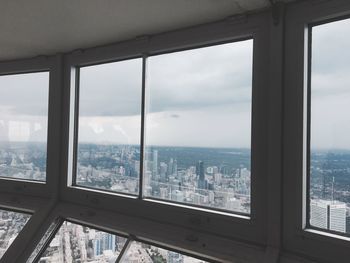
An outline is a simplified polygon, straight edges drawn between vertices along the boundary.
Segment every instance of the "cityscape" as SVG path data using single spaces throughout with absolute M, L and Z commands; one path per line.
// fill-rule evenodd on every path
M 92 263 L 115 263 L 119 255 L 126 244 L 127 239 L 123 237 L 65 221 L 60 228 L 46 249 L 38 262 L 41 263 L 83 263 L 87 262 Z M 204 263 L 205 261 L 200 260 L 171 251 L 163 249 L 140 242 L 132 241 L 125 251 L 120 262 L 125 263 Z
M 145 153 L 143 193 L 145 197 L 170 201 L 178 203 L 183 203 L 216 209 L 238 212 L 246 214 L 250 214 L 250 150 L 246 149 L 175 147 L 154 147 L 146 147 Z M 140 158 L 140 148 L 136 146 L 114 145 L 79 144 L 77 172 L 77 185 L 130 194 L 137 194 L 139 190 Z
M 66 263 L 77 262 L 75 263 L 92 262 L 107 263 L 116 262 L 119 254 L 126 242 L 126 238 L 118 236 L 86 227 L 65 221 L 60 228 L 44 252 L 38 263 Z
M 30 214 L 21 213 L 10 211 L 4 210 L 0 210 L 0 259 L 4 254 L 7 249 L 12 243 L 19 233 L 23 228 L 30 218 Z
M 45 181 L 46 177 L 46 151 L 46 143 L 11 142 L 11 143 L 2 142 L 0 145 L 0 177 L 7 177 L 19 179 L 42 181 Z
M 145 152 L 143 190 L 144 197 L 208 208 L 250 214 L 250 149 L 242 149 L 187 147 L 147 146 Z M 311 155 L 310 162 L 310 225 L 314 227 L 349 234 L 350 230 L 350 151 L 342 150 L 314 150 Z M 139 190 L 140 160 L 140 147 L 132 145 L 79 144 L 76 185 L 129 194 L 137 195 Z M 71 258 L 81 258 L 83 262 L 111 262 L 116 259 L 125 242 L 125 238 L 65 222 L 51 243 L 40 262 L 70 262 Z M 0 149 L 0 176 L 33 180 L 46 180 L 46 145 L 42 143 L 12 143 Z M 0 255 L 1 257 L 29 219 L 31 215 L 0 210 Z M 144 258 L 144 261 L 134 261 L 130 259 L 123 259 L 127 262 L 192 262 L 183 255 L 174 256 L 171 252 L 165 252 L 134 241 L 128 251 L 129 258 Z M 163 258 L 159 261 L 154 261 L 154 258 Z
M 334 150 L 330 151 L 322 150 L 313 151 L 310 157 L 310 222 L 311 226 L 343 233 L 350 233 L 350 151 L 342 150 Z

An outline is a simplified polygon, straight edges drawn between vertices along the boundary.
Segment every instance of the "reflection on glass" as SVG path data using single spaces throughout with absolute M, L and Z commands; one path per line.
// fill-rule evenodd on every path
M 0 258 L 3 256 L 7 249 L 12 243 L 19 233 L 23 228 L 30 218 L 30 215 L 22 213 L 3 210 L 0 210 Z
M 130 60 L 80 68 L 79 113 L 79 124 L 77 158 L 77 173 L 76 184 L 82 186 L 132 194 L 138 193 L 139 168 L 140 164 L 140 139 L 141 119 L 140 115 L 141 103 L 142 75 L 142 63 L 141 59 Z
M 35 248 L 32 253 L 27 260 L 26 263 L 33 263 L 37 261 L 35 259 L 39 256 L 40 256 L 39 254 L 43 249 L 47 243 L 50 239 L 51 236 L 55 233 L 57 228 L 60 224 L 61 223 L 59 218 L 58 218 L 53 222 L 52 222 L 39 242 Z
M 65 221 L 60 228 L 46 249 L 38 262 L 41 263 L 57 263 L 86 262 L 105 262 L 103 263 L 115 262 L 125 243 L 126 239 L 122 237 L 111 234 Z
M 47 134 L 48 104 L 49 76 L 48 72 L 8 75 L 0 76 L 0 176 L 23 179 L 45 181 L 46 177 L 46 156 Z
M 122 258 L 121 263 L 205 263 L 206 261 L 201 260 L 172 251 L 160 248 L 146 244 L 138 242 L 132 242 L 125 254 Z
M 335 22 L 313 27 L 312 32 L 311 108 L 310 133 L 310 201 L 310 224 L 314 227 L 345 233 L 350 233 L 349 207 L 350 199 L 350 87 L 350 52 L 348 48 L 350 44 L 350 38 L 344 32 L 350 31 L 350 19 Z
M 147 82 L 148 96 L 146 126 L 145 179 L 144 195 L 149 197 L 183 203 L 249 214 L 250 210 L 250 165 L 252 69 L 252 60 L 253 40 L 247 40 L 238 42 L 150 57 L 148 61 L 148 75 Z

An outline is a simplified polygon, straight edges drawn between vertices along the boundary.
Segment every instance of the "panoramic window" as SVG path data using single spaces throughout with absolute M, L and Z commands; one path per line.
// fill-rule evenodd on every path
M 46 177 L 47 141 L 48 100 L 49 86 L 49 72 L 32 73 L 7 75 L 0 76 L 0 176 L 4 177 L 31 180 L 45 181 Z
M 309 132 L 310 136 L 309 169 L 309 199 L 309 223 L 313 227 L 345 234 L 350 232 L 349 208 L 350 200 L 350 84 L 350 52 L 348 48 L 350 44 L 350 38 L 344 32 L 350 31 L 350 19 L 324 24 L 312 27 L 311 74 L 311 82 L 309 98 L 310 108 Z
M 76 171 L 72 171 L 76 176 L 76 185 L 130 194 L 137 194 L 139 190 L 140 160 L 141 109 L 142 71 L 142 59 L 134 59 L 118 62 L 84 67 L 80 68 L 79 97 L 79 112 L 76 157 Z
M 77 262 L 116 262 L 118 256 L 126 242 L 126 238 L 80 225 L 65 221 L 62 225 L 45 250 L 38 261 L 40 263 L 58 262 L 62 263 Z
M 144 243 L 133 241 L 128 248 L 125 253 L 121 258 L 120 262 L 123 263 L 204 263 L 207 261 L 200 260 L 180 253 L 165 249 L 154 246 Z
M 145 197 L 209 208 L 246 214 L 250 214 L 251 170 L 251 117 L 252 93 L 253 39 L 238 42 L 194 49 L 149 57 L 147 62 L 146 107 L 145 155 L 144 172 L 144 186 L 143 193 Z
M 0 210 L 0 258 L 3 256 L 7 249 L 12 243 L 19 233 L 23 228 L 30 218 L 31 216 L 28 214 L 10 211 L 4 210 Z
M 145 243 L 124 237 L 77 224 L 65 220 L 53 237 L 55 227 L 49 229 L 40 243 L 41 243 L 33 253 L 31 257 L 27 262 L 50 263 L 55 262 L 59 263 L 84 262 L 94 262 L 113 263 L 117 262 L 130 263 L 178 263 L 182 262 L 187 263 L 206 263 L 207 261 L 201 260 L 193 257 Z

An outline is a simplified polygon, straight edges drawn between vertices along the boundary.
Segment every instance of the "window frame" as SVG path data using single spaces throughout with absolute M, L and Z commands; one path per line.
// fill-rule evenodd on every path
M 200 210 L 210 213 L 221 213 L 228 216 L 234 216 L 249 220 L 251 217 L 251 212 L 247 213 L 221 208 L 216 208 L 198 204 L 180 202 L 168 199 L 161 199 L 160 197 L 148 196 L 144 196 L 143 187 L 144 168 L 143 165 L 145 160 L 144 153 L 147 145 L 145 135 L 147 128 L 145 124 L 147 117 L 147 106 L 149 102 L 150 96 L 150 87 L 147 87 L 146 78 L 147 66 L 147 59 L 153 57 L 175 53 L 185 51 L 189 51 L 202 48 L 213 47 L 228 44 L 238 43 L 249 40 L 253 41 L 252 54 L 252 67 L 251 84 L 252 86 L 250 91 L 251 97 L 250 115 L 251 119 L 250 124 L 251 124 L 250 137 L 250 158 L 251 168 L 253 165 L 253 151 L 252 147 L 253 127 L 253 82 L 254 70 L 255 42 L 253 34 L 245 37 L 244 36 L 240 37 L 229 38 L 228 40 L 214 41 L 210 43 L 202 44 L 194 44 L 193 46 L 175 49 L 171 49 L 166 51 L 155 52 L 150 55 L 148 54 L 143 56 L 143 62 L 144 64 L 143 68 L 144 82 L 142 92 L 142 115 L 141 136 L 142 140 L 141 143 L 142 152 L 140 160 L 142 171 L 140 181 L 140 188 L 139 199 L 146 201 L 191 209 Z M 252 189 L 252 178 L 250 186 Z M 151 144 L 150 147 L 154 147 Z
M 19 202 L 25 207 L 32 205 L 38 200 L 44 202 L 34 215 L 28 231 L 19 237 L 5 255 L 4 262 L 25 262 L 57 216 L 81 221 L 103 228 L 110 228 L 114 231 L 126 232 L 148 242 L 180 251 L 187 251 L 191 255 L 203 256 L 223 262 L 230 262 L 237 260 L 244 262 L 260 262 L 262 258 L 270 262 L 277 257 L 275 251 L 280 245 L 280 209 L 278 201 L 280 196 L 280 163 L 274 164 L 275 158 L 280 158 L 281 142 L 276 137 L 280 138 L 281 134 L 280 123 L 281 106 L 279 99 L 275 104 L 275 99 L 281 95 L 281 76 L 275 72 L 281 73 L 282 53 L 281 43 L 283 20 L 275 17 L 276 11 L 268 10 L 255 13 L 229 17 L 220 21 L 149 36 L 145 36 L 115 44 L 46 57 L 0 63 L 6 72 L 11 71 L 35 70 L 46 63 L 50 69 L 50 78 L 49 129 L 51 145 L 49 149 L 52 162 L 50 179 L 45 186 L 33 187 L 31 183 L 19 182 L 22 188 L 16 191 L 11 188 L 6 202 L 9 207 L 17 207 Z M 145 56 L 222 43 L 238 41 L 249 37 L 254 39 L 253 61 L 252 131 L 252 185 L 252 201 L 250 217 L 204 209 L 197 209 L 166 204 L 160 202 L 146 201 L 120 194 L 111 194 L 98 190 L 85 190 L 78 187 L 69 187 L 68 160 L 69 146 L 71 87 L 75 85 L 71 78 L 75 67 Z M 275 56 L 268 56 L 276 47 L 281 52 Z M 266 192 L 269 187 L 278 190 Z M 267 142 L 271 142 L 270 148 Z
M 142 70 L 140 71 L 142 80 L 142 87 L 144 80 L 144 74 L 143 70 L 144 64 L 144 58 L 139 56 L 134 56 L 136 57 L 119 60 L 115 60 L 103 63 L 96 63 L 80 66 L 82 65 L 76 66 L 72 69 L 71 79 L 75 77 L 74 83 L 74 87 L 75 88 L 71 87 L 71 98 L 75 97 L 74 98 L 74 103 L 71 99 L 71 111 L 70 113 L 74 120 L 71 120 L 70 125 L 74 127 L 70 127 L 71 137 L 74 137 L 70 140 L 71 146 L 68 156 L 68 186 L 84 190 L 91 191 L 96 191 L 110 194 L 114 194 L 122 196 L 127 196 L 131 198 L 138 198 L 138 194 L 117 192 L 107 189 L 103 189 L 80 185 L 76 184 L 77 176 L 77 160 L 79 126 L 79 110 L 80 106 L 79 100 L 80 96 L 80 82 L 80 71 L 82 67 L 96 66 L 111 63 L 116 63 L 134 59 L 141 59 Z M 143 138 L 143 110 L 143 89 L 140 90 L 141 98 L 140 105 L 141 123 L 140 128 L 141 132 L 140 137 L 142 142 Z M 142 163 L 141 161 L 143 154 L 143 149 L 141 149 L 141 142 L 140 144 L 140 164 Z M 140 183 L 139 189 L 138 193 L 141 193 L 142 189 L 142 184 Z M 139 175 L 139 182 L 142 182 L 141 173 Z M 141 172 L 141 166 L 140 169 Z
M 87 205 L 97 208 L 102 208 L 134 217 L 140 217 L 168 224 L 173 224 L 199 231 L 208 232 L 209 236 L 220 235 L 229 238 L 237 238 L 262 245 L 266 243 L 266 230 L 264 226 L 266 222 L 266 190 L 267 167 L 266 163 L 267 149 L 266 141 L 268 124 L 267 120 L 268 110 L 264 107 L 264 103 L 267 99 L 267 93 L 263 90 L 268 88 L 268 81 L 269 67 L 265 67 L 268 60 L 269 36 L 268 32 L 270 19 L 269 12 L 263 12 L 259 14 L 237 17 L 218 22 L 203 25 L 157 35 L 141 37 L 133 40 L 118 43 L 113 45 L 77 51 L 64 56 L 65 66 L 64 64 L 63 129 L 64 133 L 62 141 L 63 149 L 61 166 L 64 167 L 63 178 L 60 187 L 60 195 L 63 201 L 72 202 L 76 204 Z M 72 179 L 67 166 L 69 157 L 70 129 L 69 109 L 70 101 L 75 101 L 70 96 L 76 85 L 74 77 L 76 67 L 124 60 L 129 58 L 142 57 L 217 44 L 242 40 L 249 38 L 254 39 L 253 56 L 252 111 L 252 138 L 251 149 L 252 153 L 251 212 L 249 217 L 207 209 L 196 209 L 192 207 L 177 206 L 167 203 L 144 200 L 118 193 L 105 194 L 104 191 L 71 186 Z
M 60 95 L 60 78 L 58 62 L 59 58 L 55 57 L 39 57 L 37 58 L 17 61 L 1 62 L 0 65 L 0 77 L 6 75 L 27 74 L 39 72 L 49 72 L 48 101 L 48 114 L 47 119 L 48 123 L 47 136 L 47 144 L 46 177 L 46 181 L 26 180 L 27 179 L 14 178 L 0 177 L 0 191 L 6 193 L 30 194 L 35 196 L 46 197 L 52 196 L 55 193 L 57 193 L 56 187 L 59 174 L 59 151 L 53 149 L 59 149 L 60 146 L 57 140 L 60 124 L 57 120 L 61 119 L 60 118 L 59 103 L 58 98 Z
M 79 225 L 83 227 L 87 227 L 91 229 L 103 232 L 117 236 L 122 237 L 126 239 L 126 244 L 125 242 L 126 245 L 129 239 L 129 236 L 125 234 L 120 234 L 113 230 L 113 231 L 109 229 L 107 230 L 100 226 L 95 227 L 85 223 L 79 221 L 74 219 L 65 218 L 60 216 L 57 216 L 52 223 L 53 227 L 49 233 L 49 235 L 42 245 L 38 247 L 38 251 L 33 251 L 33 254 L 30 256 L 33 256 L 32 261 L 26 263 L 38 263 L 43 254 L 46 250 L 59 231 L 63 224 L 66 222 L 73 224 Z M 123 251 L 125 245 L 124 244 L 122 251 Z
M 310 27 L 316 24 L 322 24 L 330 21 L 339 20 L 350 14 L 350 3 L 345 0 L 333 0 L 331 1 L 311 1 L 291 3 L 286 16 L 285 62 L 284 95 L 284 122 L 283 127 L 284 133 L 283 146 L 283 187 L 284 191 L 283 212 L 284 223 L 283 228 L 283 244 L 287 251 L 305 256 L 321 262 L 327 261 L 346 262 L 350 255 L 350 239 L 330 232 L 310 227 L 308 220 L 309 186 L 309 144 L 310 100 L 309 96 L 310 82 L 310 60 L 311 52 Z

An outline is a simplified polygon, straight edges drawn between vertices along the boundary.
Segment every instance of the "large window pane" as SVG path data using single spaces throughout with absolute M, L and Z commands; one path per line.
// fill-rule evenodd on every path
M 142 73 L 142 63 L 141 59 L 130 60 L 80 68 L 79 111 L 79 122 L 76 181 L 77 185 L 119 192 L 134 194 L 138 193 L 138 189 L 140 158 L 140 133 L 141 119 L 140 115 L 141 105 Z
M 3 210 L 0 210 L 0 258 L 3 256 L 7 249 L 12 243 L 19 233 L 23 228 L 30 218 L 30 215 L 22 213 Z
M 41 263 L 60 263 L 83 262 L 103 262 L 107 263 L 112 262 L 116 262 L 118 256 L 126 242 L 126 238 L 112 234 L 76 224 L 65 221 L 60 228 L 44 252 L 38 262 Z
M 344 33 L 350 31 L 350 20 L 345 20 L 312 27 L 311 94 L 310 147 L 310 201 L 310 224 L 314 227 L 345 233 L 350 233 L 349 221 L 350 185 L 350 69 L 350 37 Z
M 46 158 L 48 106 L 49 76 L 48 71 L 47 72 L 34 73 L 9 75 L 0 76 L 0 176 L 13 178 L 45 181 L 46 175 Z
M 131 243 L 128 249 L 120 262 L 123 263 L 207 263 L 205 261 L 198 259 L 169 250 L 150 245 L 136 241 Z
M 147 83 L 148 98 L 147 103 L 145 167 L 145 179 L 144 196 L 153 198 L 194 205 L 243 213 L 250 214 L 250 203 L 251 115 L 252 81 L 252 60 L 253 40 L 247 40 L 238 42 L 150 57 L 148 60 Z

